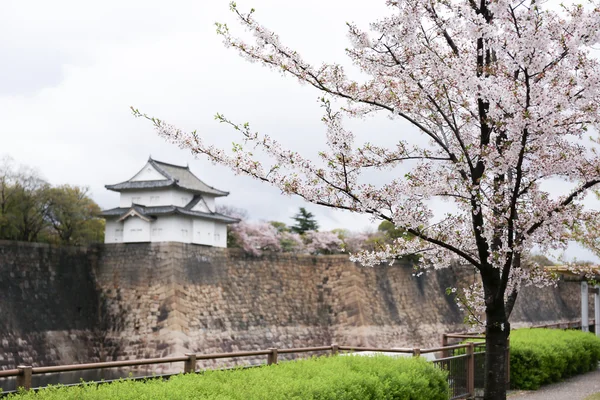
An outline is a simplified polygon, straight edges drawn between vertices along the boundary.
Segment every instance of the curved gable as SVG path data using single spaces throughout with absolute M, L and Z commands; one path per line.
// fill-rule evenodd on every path
M 136 175 L 128 181 L 150 181 L 165 180 L 170 179 L 157 170 L 152 163 L 148 162 Z

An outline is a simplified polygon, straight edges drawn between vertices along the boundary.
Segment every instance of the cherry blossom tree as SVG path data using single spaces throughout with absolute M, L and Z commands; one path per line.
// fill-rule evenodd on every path
M 342 245 L 343 243 L 335 233 L 324 231 L 323 232 L 317 231 L 306 231 L 303 236 L 306 246 L 307 252 L 311 254 L 326 254 L 339 253 L 342 249 Z
M 343 229 L 336 229 L 331 232 L 335 233 L 342 243 L 341 248 L 344 252 L 353 253 L 358 253 L 368 248 L 369 244 L 369 241 L 371 238 L 368 233 L 362 232 L 353 232 Z
M 302 252 L 305 250 L 305 246 L 301 236 L 297 233 L 293 232 L 283 231 L 278 233 L 278 238 L 281 246 L 281 250 L 285 252 Z
M 262 254 L 262 251 L 280 251 L 281 247 L 278 232 L 274 226 L 267 222 L 252 223 L 247 221 L 242 221 L 230 226 L 231 231 L 236 243 L 246 252 L 253 255 L 258 256 Z
M 506 395 L 505 352 L 510 329 L 509 317 L 521 286 L 534 283 L 543 284 L 546 279 L 536 274 L 532 277 L 522 260 L 534 246 L 541 251 L 566 247 L 572 225 L 593 217 L 582 207 L 581 198 L 600 181 L 600 161 L 595 150 L 600 122 L 600 65 L 590 52 L 600 39 L 600 2 L 590 0 L 586 5 L 566 4 L 555 10 L 536 0 L 388 0 L 390 15 L 372 24 L 369 33 L 352 24 L 347 25 L 351 46 L 346 53 L 365 79 L 351 79 L 340 64 L 311 65 L 255 19 L 253 10 L 245 14 L 232 3 L 234 15 L 250 34 L 239 39 L 224 23 L 216 26 L 225 43 L 249 60 L 260 63 L 319 90 L 323 107 L 327 147 L 318 153 L 318 161 L 283 146 L 277 140 L 218 114 L 217 119 L 237 129 L 244 141 L 228 152 L 205 142 L 199 132 L 188 133 L 134 109 L 134 114 L 151 119 L 160 136 L 194 153 L 278 187 L 283 193 L 296 195 L 318 205 L 369 214 L 378 219 L 389 221 L 415 239 L 400 237 L 380 251 L 357 255 L 355 259 L 372 266 L 404 254 L 419 254 L 421 265 L 442 268 L 457 260 L 472 265 L 480 272 L 485 313 L 486 347 L 485 399 L 504 399 Z M 372 143 L 357 144 L 354 133 L 344 128 L 343 118 L 362 117 L 377 110 L 413 126 L 413 132 L 398 132 L 395 147 L 383 146 Z M 399 173 L 385 185 L 376 186 L 359 179 L 364 171 L 378 169 L 397 172 L 400 167 L 411 171 Z M 556 197 L 543 190 L 543 184 L 554 177 L 570 182 L 570 189 Z M 444 215 L 434 214 L 431 200 L 446 199 L 449 205 Z M 411 140 L 417 133 L 428 140 L 427 145 Z

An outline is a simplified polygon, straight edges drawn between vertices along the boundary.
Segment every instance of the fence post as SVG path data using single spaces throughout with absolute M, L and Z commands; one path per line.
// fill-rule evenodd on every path
M 267 365 L 277 364 L 278 355 L 277 350 L 277 348 L 269 348 L 270 353 L 268 354 Z
M 339 348 L 338 344 L 333 344 L 331 345 L 332 351 L 332 355 L 338 355 L 339 349 Z
M 442 341 L 441 346 L 445 348 L 446 347 L 448 346 L 448 337 L 446 333 L 445 332 L 442 336 Z M 449 354 L 447 350 L 442 350 L 442 358 L 445 358 L 449 356 Z
M 412 352 L 414 357 L 420 357 L 421 350 L 419 349 L 421 348 L 413 348 L 413 352 Z
M 474 346 L 474 342 L 469 342 L 467 349 L 467 380 L 466 384 L 467 388 L 467 391 L 471 397 L 475 397 L 475 373 Z
M 32 388 L 32 366 L 27 366 L 21 365 L 16 367 L 19 371 L 16 381 L 16 388 L 22 387 L 27 391 Z
M 184 362 L 184 373 L 194 373 L 196 370 L 196 361 L 197 363 L 196 354 L 194 353 L 186 353 L 185 356 L 189 357 L 187 358 L 189 359 Z

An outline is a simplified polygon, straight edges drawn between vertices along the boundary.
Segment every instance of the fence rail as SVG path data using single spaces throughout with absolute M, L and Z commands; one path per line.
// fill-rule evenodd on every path
M 485 343 L 452 344 L 450 339 L 469 340 L 485 340 L 485 335 L 481 333 L 447 333 L 442 336 L 442 342 L 440 347 L 422 349 L 418 348 L 384 348 L 336 345 L 285 349 L 270 348 L 266 350 L 246 351 L 227 353 L 200 354 L 188 353 L 183 356 L 80 364 L 38 367 L 19 365 L 16 369 L 0 370 L 0 378 L 7 378 L 16 377 L 16 388 L 22 387 L 26 390 L 32 390 L 32 379 L 33 375 L 87 370 L 139 366 L 183 362 L 183 373 L 194 373 L 197 368 L 197 360 L 209 360 L 261 356 L 267 356 L 266 365 L 277 364 L 279 354 L 296 354 L 314 352 L 330 352 L 334 355 L 344 351 L 367 352 L 401 353 L 416 356 L 431 353 L 438 353 L 442 356 L 432 361 L 432 363 L 448 372 L 448 382 L 452 392 L 452 399 L 458 399 L 473 396 L 475 388 L 482 388 L 484 379 L 483 370 L 485 351 L 476 351 L 485 346 Z M 538 325 L 530 328 L 543 328 L 576 329 L 581 327 L 581 320 Z M 507 347 L 507 379 L 510 379 L 510 346 Z M 591 318 L 589 326 L 594 326 L 595 321 Z
M 327 346 L 282 349 L 272 348 L 264 350 L 224 353 L 202 354 L 188 353 L 183 356 L 93 363 L 38 367 L 20 365 L 15 369 L 0 371 L 0 378 L 16 377 L 16 387 L 32 391 L 32 376 L 40 374 L 81 371 L 85 370 L 139 366 L 168 363 L 183 363 L 183 373 L 192 373 L 196 372 L 198 360 L 207 360 L 259 356 L 267 356 L 266 365 L 278 364 L 278 354 L 294 354 L 314 352 L 325 352 L 335 355 L 341 352 L 366 352 L 401 353 L 417 357 L 423 354 L 456 351 L 463 348 L 464 354 L 433 360 L 433 364 L 449 372 L 448 378 L 453 395 L 453 399 L 464 398 L 474 394 L 474 390 L 476 378 L 474 349 L 477 344 L 468 343 L 434 348 L 385 348 L 350 346 L 346 346 L 334 344 Z

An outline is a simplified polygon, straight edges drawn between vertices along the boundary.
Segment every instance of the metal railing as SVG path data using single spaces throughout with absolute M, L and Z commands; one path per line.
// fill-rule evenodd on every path
M 433 360 L 434 365 L 448 372 L 448 382 L 451 388 L 451 399 L 473 397 L 476 380 L 476 343 L 462 344 L 428 349 L 412 348 L 384 348 L 331 345 L 327 346 L 283 349 L 271 348 L 264 350 L 225 353 L 203 354 L 188 353 L 183 356 L 93 363 L 39 367 L 21 365 L 14 369 L 0 371 L 0 378 L 16 377 L 16 387 L 26 390 L 37 390 L 42 387 L 33 388 L 32 382 L 34 376 L 43 374 L 80 371 L 87 370 L 138 366 L 171 363 L 183 363 L 183 373 L 194 373 L 197 369 L 197 361 L 202 360 L 211 360 L 229 358 L 267 356 L 266 365 L 277 364 L 279 354 L 290 354 L 327 352 L 333 355 L 343 352 L 367 352 L 400 353 L 410 356 L 418 356 L 429 353 L 436 353 L 440 354 L 461 349 L 464 353 Z M 111 381 L 95 382 L 96 383 L 107 383 Z M 160 376 L 165 378 L 174 374 Z M 2 392 L 6 394 L 11 392 Z
M 482 331 L 478 333 L 448 333 L 442 335 L 442 348 L 448 349 L 443 352 L 442 359 L 455 356 L 451 352 L 452 343 L 451 342 L 452 339 L 458 339 L 458 341 L 473 340 L 481 340 L 484 342 L 475 343 L 475 348 L 480 348 L 485 346 L 485 335 Z M 476 389 L 482 389 L 484 385 L 485 355 L 485 348 L 484 351 L 475 351 L 474 355 L 475 369 L 475 375 L 474 380 Z M 548 324 L 540 324 L 527 327 L 519 328 L 520 329 L 545 328 L 550 329 L 581 329 L 582 326 L 581 319 L 576 320 Z M 506 374 L 507 384 L 510 385 L 510 338 L 508 338 L 506 357 Z M 589 319 L 590 330 L 592 331 L 595 324 L 595 319 Z M 454 373 L 450 371 L 450 376 Z M 449 383 L 451 382 L 449 377 Z

